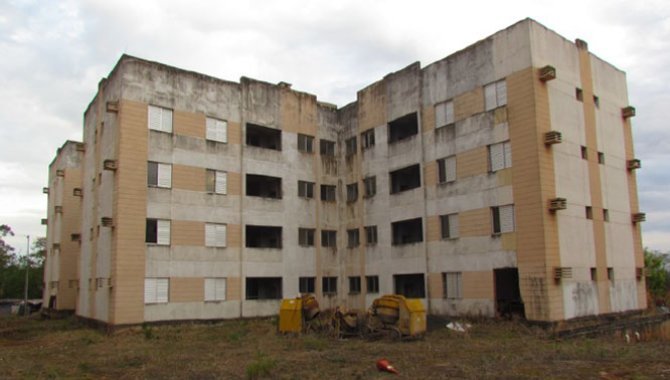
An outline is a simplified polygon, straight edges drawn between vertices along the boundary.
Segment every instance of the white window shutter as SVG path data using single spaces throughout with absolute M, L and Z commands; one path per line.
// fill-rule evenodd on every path
M 450 124 L 454 123 L 454 117 L 455 119 L 454 112 L 454 108 L 453 101 L 450 101 L 445 104 L 445 124 Z
M 156 302 L 159 303 L 167 303 L 168 301 L 169 287 L 169 279 L 163 278 L 159 279 L 156 279 Z
M 504 167 L 511 167 L 512 165 L 512 156 L 511 145 L 509 141 L 503 143 L 504 155 Z
M 218 141 L 225 143 L 227 143 L 227 121 L 217 121 L 218 126 L 217 131 L 218 129 Z
M 447 124 L 446 119 L 446 110 L 445 103 L 440 103 L 435 106 L 435 127 L 438 128 L 443 126 Z
M 148 127 L 149 129 L 158 130 L 162 130 L 161 125 L 161 119 L 162 113 L 161 108 L 153 106 L 149 106 L 148 111 Z
M 215 192 L 219 194 L 227 194 L 227 173 L 218 171 L 216 173 Z
M 216 245 L 216 225 L 212 224 L 206 224 L 205 227 L 205 245 L 208 247 L 215 247 Z
M 172 164 L 158 164 L 158 187 L 171 188 L 171 180 Z
M 448 216 L 449 224 L 449 236 L 450 238 L 454 238 L 459 236 L 459 223 L 458 214 L 452 214 Z
M 209 140 L 217 140 L 216 121 L 215 119 L 210 118 L 206 118 L 206 139 Z
M 146 303 L 155 303 L 156 301 L 156 279 L 150 278 L 145 278 L 144 301 Z
M 226 279 L 224 278 L 219 278 L 221 279 L 216 279 L 216 293 L 215 295 L 217 300 L 225 300 L 226 298 Z
M 497 106 L 502 106 L 507 104 L 507 96 L 506 83 L 505 79 L 500 81 L 496 82 L 496 97 L 497 95 L 496 102 Z
M 205 301 L 212 301 L 216 299 L 216 286 L 215 279 L 207 278 L 205 280 Z
M 173 114 L 172 110 L 167 109 L 163 108 L 162 110 L 161 125 L 161 130 L 165 132 L 171 133 L 172 131 L 172 114 Z
M 452 156 L 445 159 L 446 178 L 445 178 L 447 182 L 455 181 L 456 179 L 456 156 Z
M 227 226 L 225 225 L 217 225 L 216 228 L 216 237 L 215 242 L 217 247 L 226 247 L 227 231 Z
M 494 172 L 502 169 L 505 167 L 504 152 L 503 143 L 499 143 L 490 145 L 489 150 L 491 171 Z
M 499 207 L 500 228 L 502 233 L 514 231 L 514 205 L 503 206 Z
M 496 108 L 496 87 L 495 82 L 494 84 L 490 84 L 484 87 L 485 99 L 485 110 L 487 111 Z
M 157 220 L 157 244 L 162 245 L 170 245 L 170 220 Z

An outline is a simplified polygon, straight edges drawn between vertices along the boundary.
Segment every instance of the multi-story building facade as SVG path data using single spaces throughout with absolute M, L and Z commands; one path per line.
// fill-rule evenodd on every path
M 423 300 L 432 314 L 492 316 L 510 312 L 524 313 L 529 320 L 550 321 L 646 308 L 637 194 L 634 169 L 640 166 L 634 157 L 625 74 L 589 52 L 584 41 L 572 43 L 529 18 L 424 68 L 417 62 L 359 91 L 355 102 L 339 108 L 281 83 L 276 85 L 246 78 L 230 82 L 124 55 L 100 86 L 84 117 L 79 280 L 76 314 L 113 325 L 168 320 L 236 318 L 276 314 L 280 299 L 314 292 L 324 308 L 340 306 L 363 309 L 382 293 L 397 293 Z

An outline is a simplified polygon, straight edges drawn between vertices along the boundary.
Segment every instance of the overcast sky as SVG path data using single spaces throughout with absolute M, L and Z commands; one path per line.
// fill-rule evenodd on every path
M 643 227 L 643 244 L 651 248 L 670 252 L 670 132 L 667 113 L 670 103 L 670 0 L 622 1 L 555 0 L 509 1 L 380 1 L 346 0 L 324 1 L 172 1 L 162 0 L 64 1 L 0 1 L 0 7 L 0 224 L 9 224 L 19 236 L 10 242 L 25 252 L 25 235 L 45 236 L 39 219 L 46 217 L 46 197 L 40 190 L 47 185 L 47 168 L 56 151 L 66 139 L 81 140 L 83 111 L 95 94 L 99 80 L 108 74 L 123 53 L 237 82 L 242 75 L 271 82 L 285 81 L 293 84 L 293 88 L 318 95 L 319 99 L 342 106 L 354 99 L 357 90 L 417 60 L 425 66 L 529 16 L 572 41 L 578 37 L 588 42 L 591 52 L 627 72 L 630 103 L 638 110 L 633 122 L 636 156 L 642 160 L 643 169 L 637 171 L 641 210 L 648 214 Z

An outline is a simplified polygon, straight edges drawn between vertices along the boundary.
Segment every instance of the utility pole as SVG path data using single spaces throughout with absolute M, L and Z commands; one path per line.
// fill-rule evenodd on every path
M 26 260 L 25 282 L 24 291 L 24 315 L 27 316 L 29 315 L 28 304 L 28 296 L 29 274 L 30 260 L 29 256 L 30 252 L 30 236 L 26 235 L 27 239 Z

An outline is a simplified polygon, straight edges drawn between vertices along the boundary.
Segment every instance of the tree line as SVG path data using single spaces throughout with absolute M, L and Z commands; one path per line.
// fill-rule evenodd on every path
M 8 244 L 4 239 L 9 236 L 14 236 L 14 233 L 10 226 L 4 224 L 0 226 L 0 299 L 15 298 L 22 299 L 24 295 L 26 268 L 28 268 L 28 275 L 29 279 L 28 290 L 28 299 L 42 298 L 44 262 L 46 255 L 46 237 L 39 237 L 34 240 L 27 255 L 18 256 L 15 248 Z

